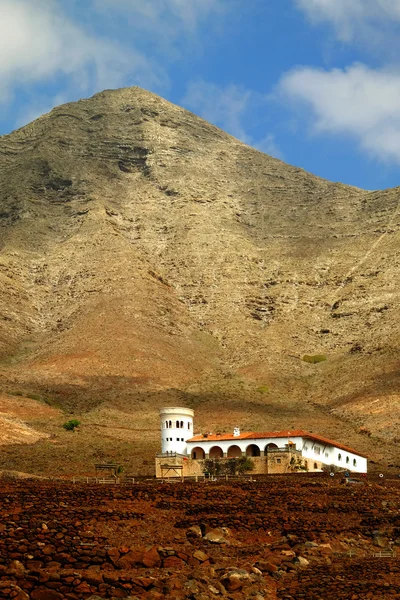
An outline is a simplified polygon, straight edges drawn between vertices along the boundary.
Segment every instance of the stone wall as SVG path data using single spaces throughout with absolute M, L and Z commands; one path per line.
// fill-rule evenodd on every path
M 282 474 L 292 472 L 298 470 L 298 474 L 307 470 L 299 467 L 307 463 L 309 472 L 316 471 L 320 471 L 322 467 L 322 463 L 310 460 L 306 461 L 301 456 L 299 452 L 288 450 L 282 450 L 280 451 L 268 452 L 265 456 L 255 457 L 249 457 L 252 461 L 254 465 L 254 469 L 251 473 L 255 475 L 272 474 Z M 204 475 L 203 468 L 203 460 L 196 460 L 176 455 L 169 455 L 171 456 L 156 457 L 156 478 L 163 478 L 201 477 Z M 162 465 L 172 467 L 177 466 L 177 470 L 162 468 Z M 228 459 L 218 459 L 221 460 L 230 460 Z

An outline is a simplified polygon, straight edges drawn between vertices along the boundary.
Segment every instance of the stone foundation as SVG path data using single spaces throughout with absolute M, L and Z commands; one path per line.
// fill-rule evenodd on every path
M 282 474 L 296 472 L 310 472 L 321 471 L 322 467 L 322 463 L 304 459 L 299 452 L 292 450 L 279 450 L 266 453 L 265 456 L 253 457 L 248 457 L 254 462 L 254 470 L 249 474 Z M 166 479 L 173 478 L 198 477 L 204 476 L 204 461 L 192 459 L 178 454 L 174 455 L 160 455 L 156 457 L 156 477 Z M 221 461 L 230 460 L 227 458 L 222 458 Z

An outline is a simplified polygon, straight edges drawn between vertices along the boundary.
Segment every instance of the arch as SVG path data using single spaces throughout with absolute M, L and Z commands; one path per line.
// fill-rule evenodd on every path
M 353 460 L 353 466 L 357 466 L 357 462 L 355 458 Z
M 169 420 L 169 428 L 172 428 L 172 422 L 173 421 Z
M 209 452 L 209 457 L 212 458 L 222 458 L 223 456 L 223 450 L 218 446 L 212 446 Z
M 194 447 L 191 453 L 191 458 L 194 459 L 205 459 L 205 453 L 203 448 L 199 447 Z
M 184 428 L 184 422 L 182 421 L 180 421 L 180 428 Z
M 168 421 L 166 421 L 165 424 L 165 428 L 168 428 Z
M 314 462 L 314 469 L 318 469 L 318 466 L 316 462 Z
M 180 421 L 176 420 L 176 428 L 179 428 L 179 422 Z
M 338 456 L 338 461 L 341 461 L 342 457 L 341 453 L 339 453 Z
M 246 449 L 246 455 L 249 456 L 255 457 L 260 456 L 260 448 L 255 444 L 250 444 Z
M 228 458 L 238 458 L 242 456 L 242 451 L 238 445 L 233 445 L 228 448 L 227 455 Z
M 264 452 L 268 452 L 268 450 L 271 450 L 278 449 L 278 448 L 277 444 L 273 443 L 268 443 L 265 447 Z
M 349 462 L 349 456 L 346 456 L 346 464 L 350 463 Z

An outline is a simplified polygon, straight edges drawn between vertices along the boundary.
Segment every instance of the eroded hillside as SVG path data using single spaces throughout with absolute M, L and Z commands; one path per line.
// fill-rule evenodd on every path
M 301 425 L 373 453 L 375 459 L 397 458 L 393 441 L 399 434 L 398 394 L 399 298 L 399 189 L 370 192 L 323 180 L 254 150 L 187 111 L 139 88 L 103 92 L 89 99 L 59 107 L 20 130 L 0 139 L 0 326 L 1 378 L 4 393 L 35 393 L 68 414 L 79 415 L 88 428 L 106 425 L 104 434 L 93 431 L 93 445 L 104 435 L 118 445 L 129 441 L 143 449 L 141 429 L 148 429 L 147 439 L 156 447 L 159 406 L 174 401 L 195 407 L 198 426 L 268 428 Z M 57 436 L 57 427 L 43 419 L 37 430 Z M 303 355 L 321 355 L 328 359 L 315 365 L 302 360 Z M 370 430 L 372 437 L 357 433 L 362 428 Z M 57 441 L 48 452 L 50 465 Z M 122 437 L 120 426 L 131 430 Z

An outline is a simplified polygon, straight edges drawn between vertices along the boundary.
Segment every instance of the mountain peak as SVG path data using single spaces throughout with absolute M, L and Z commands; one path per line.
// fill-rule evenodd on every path
M 368 398 L 391 398 L 398 386 L 395 364 L 398 338 L 398 293 L 392 283 L 398 275 L 397 191 L 369 192 L 330 182 L 254 150 L 190 112 L 137 87 L 103 91 L 89 99 L 66 104 L 0 140 L 0 255 L 3 285 L 0 289 L 0 352 L 3 359 L 0 373 L 4 389 L 14 392 L 16 386 L 35 394 L 48 395 L 64 409 L 93 415 L 108 407 L 117 421 L 132 410 L 143 428 L 156 414 L 160 403 L 191 400 L 212 411 L 217 426 L 222 415 L 235 413 L 248 430 L 279 429 L 296 420 L 296 428 L 316 430 L 334 439 L 343 427 L 350 445 L 361 446 L 351 419 L 388 439 L 395 436 L 398 424 L 377 419 L 372 426 Z M 303 360 L 304 356 L 325 356 L 319 364 Z

